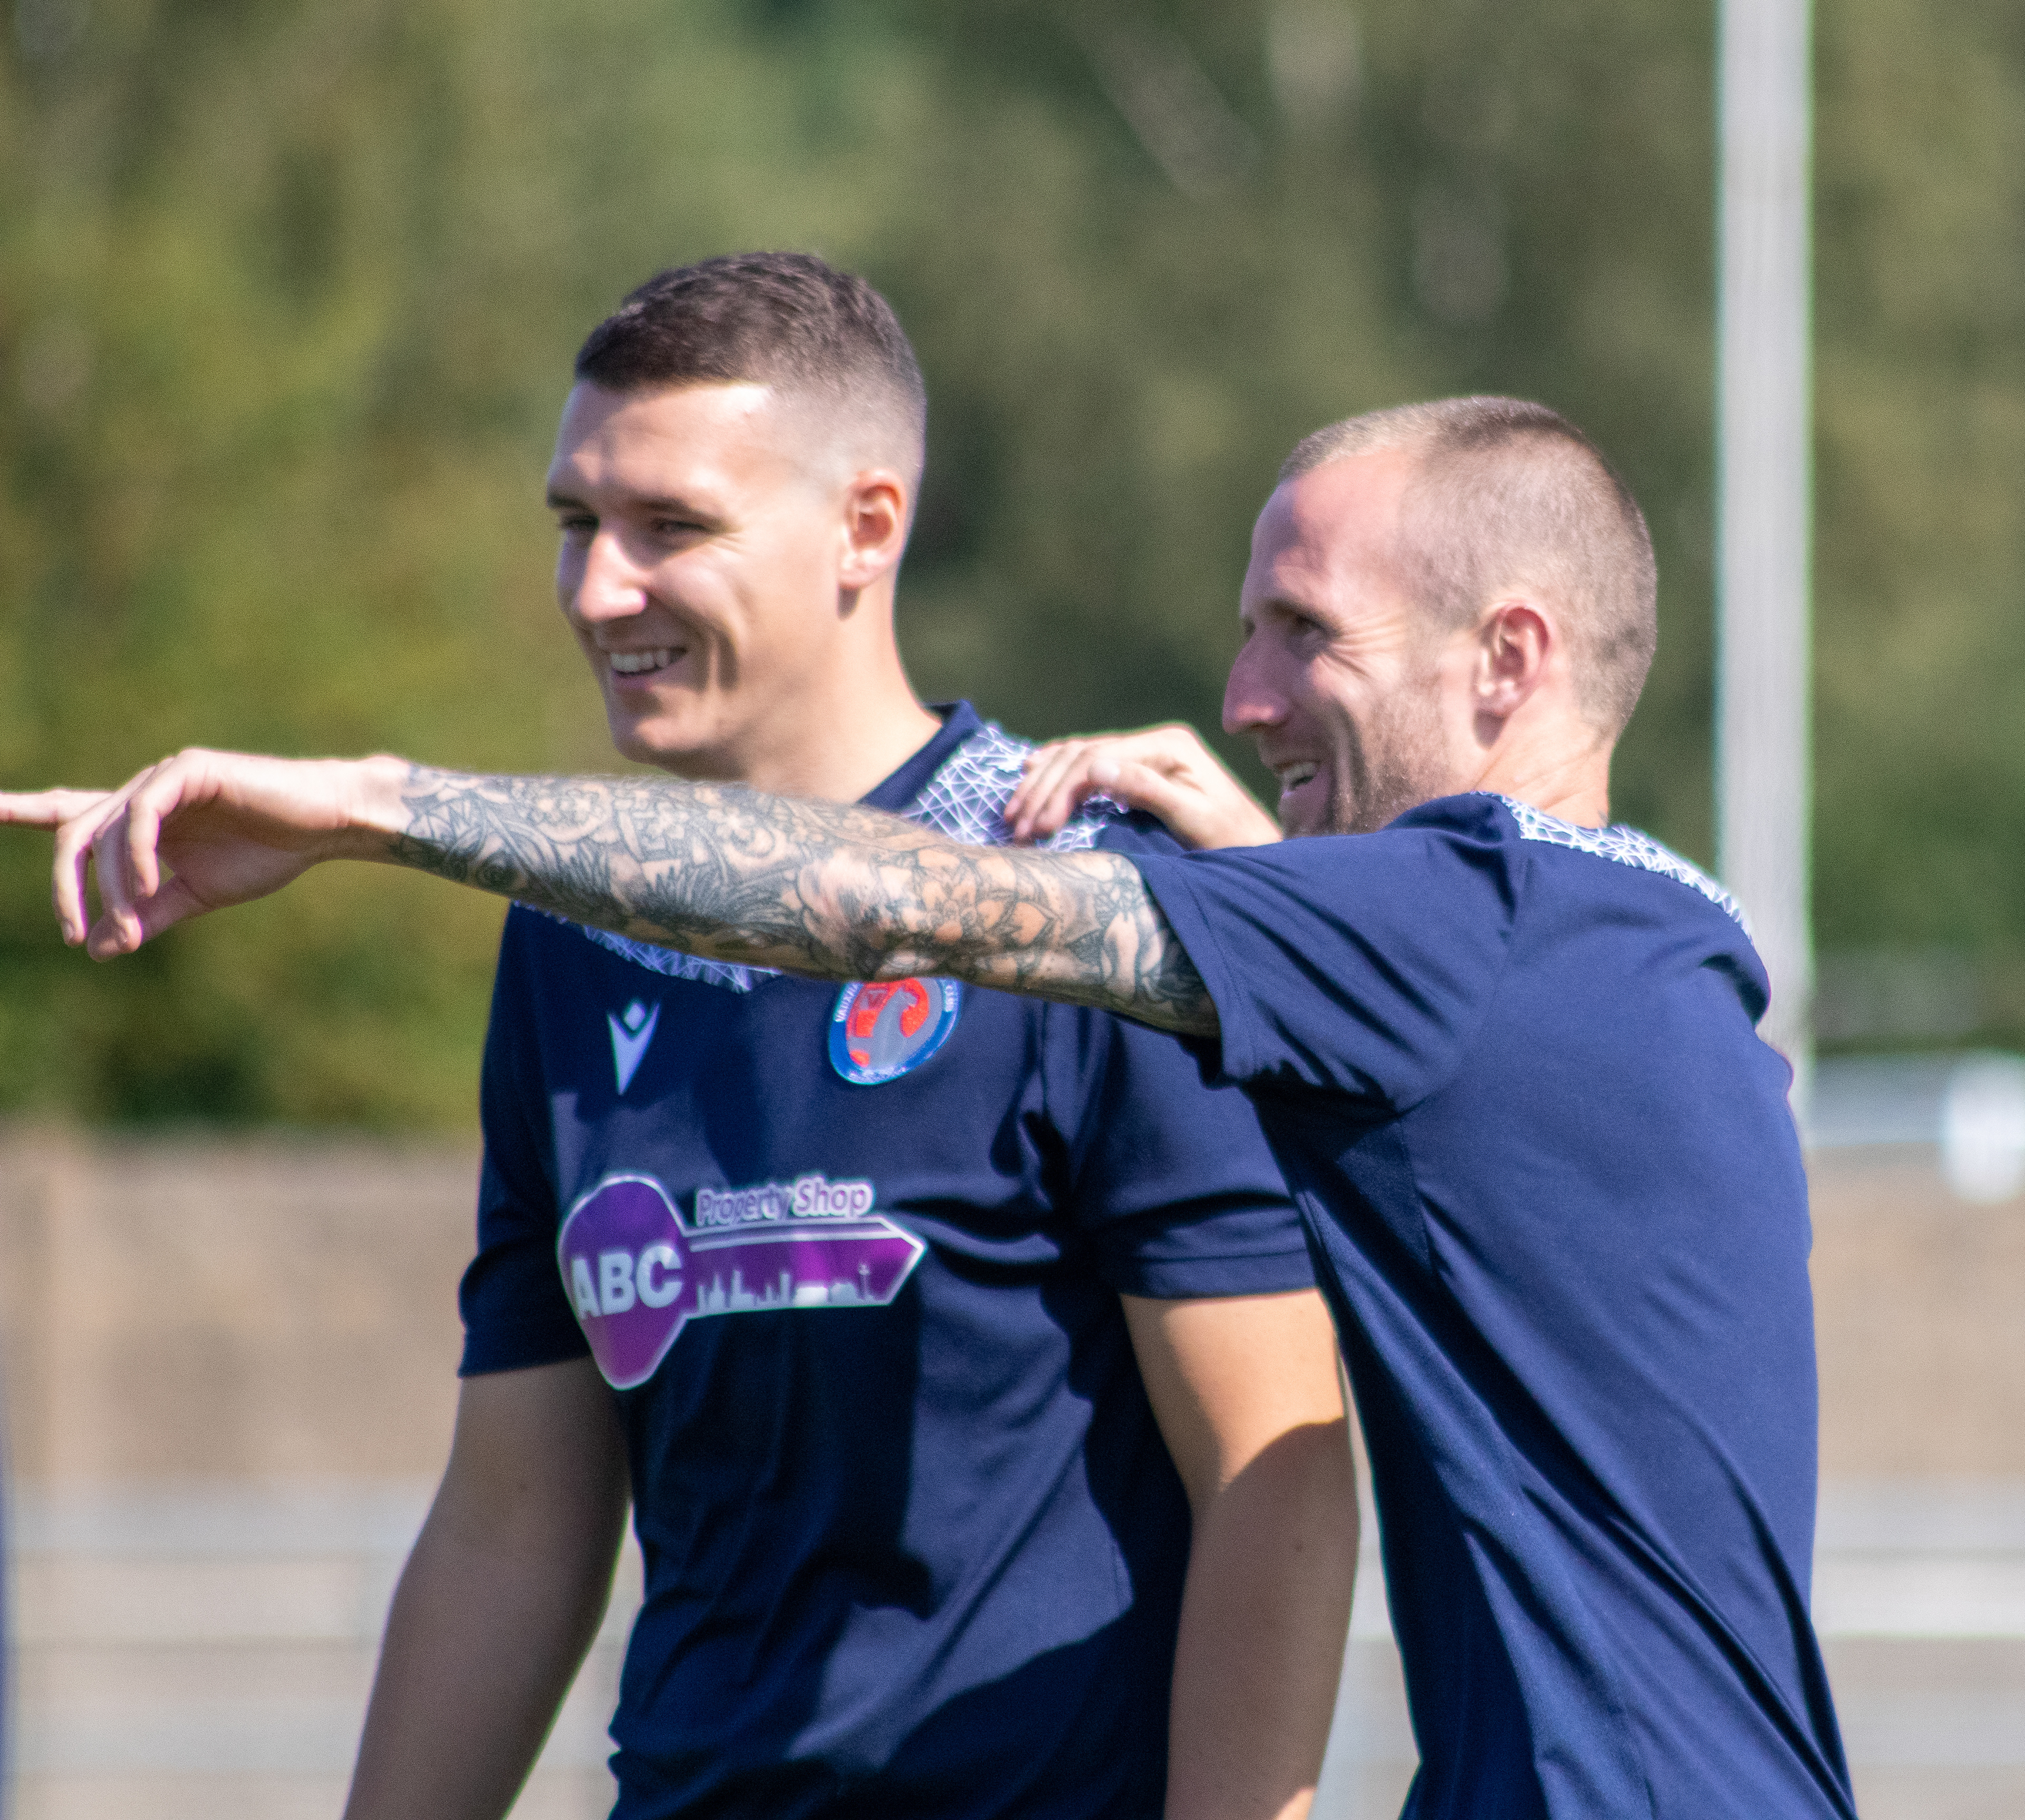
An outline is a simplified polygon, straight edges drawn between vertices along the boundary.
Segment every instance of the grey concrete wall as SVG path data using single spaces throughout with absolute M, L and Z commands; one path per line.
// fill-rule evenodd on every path
M 1966 1205 L 1949 1194 L 1929 1152 L 1896 1149 L 1817 1154 L 1810 1169 L 1815 1233 L 1813 1269 L 1822 1386 L 1822 1473 L 1827 1479 L 1992 1480 L 2025 1477 L 2025 1198 L 1994 1205 Z
M 13 1487 L 20 1820 L 95 1820 L 97 1815 L 336 1815 L 387 1594 L 448 1445 L 459 1337 L 454 1291 L 469 1248 L 476 1157 L 470 1148 L 302 1140 L 122 1142 L 20 1131 L 0 1133 L 0 1348 Z M 1814 1175 L 1825 1498 L 1817 1598 L 1871 1820 L 1973 1820 L 2025 1812 L 2025 1204 L 1972 1208 L 1952 1201 L 1925 1153 L 1878 1151 L 1818 1158 Z M 1318 1814 L 1358 1820 L 1395 1812 L 1412 1757 L 1374 1561 L 1367 1557 L 1326 1797 Z M 609 1796 L 601 1737 L 630 1598 L 626 1590 L 520 1814 L 522 1820 L 600 1813 Z
M 470 1246 L 476 1153 L 466 1147 L 399 1147 L 326 1140 L 128 1143 L 19 1132 L 0 1134 L 0 1348 L 14 1473 L 24 1481 L 61 1486 L 153 1480 L 425 1479 L 439 1470 L 449 1432 L 459 1334 L 454 1291 Z M 1971 1207 L 1953 1201 L 1925 1156 L 1841 1152 L 1815 1164 L 1815 1276 L 1822 1384 L 1822 1468 L 1829 1479 L 2025 1477 L 2025 1204 Z
M 61 1485 L 167 1480 L 400 1479 L 438 1472 L 449 1433 L 460 1335 L 454 1291 L 471 1243 L 476 1153 L 469 1147 L 405 1149 L 329 1141 L 126 1143 L 19 1133 L 0 1138 L 0 1344 L 14 1473 L 25 1482 Z

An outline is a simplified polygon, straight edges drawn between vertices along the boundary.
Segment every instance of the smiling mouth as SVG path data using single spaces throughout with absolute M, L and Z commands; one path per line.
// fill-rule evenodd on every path
M 1311 781 L 1320 773 L 1321 767 L 1317 762 L 1301 760 L 1275 767 L 1283 799 Z
M 650 674 L 668 667 L 678 653 L 674 649 L 664 647 L 643 650 L 608 652 L 608 668 L 613 675 L 627 678 Z

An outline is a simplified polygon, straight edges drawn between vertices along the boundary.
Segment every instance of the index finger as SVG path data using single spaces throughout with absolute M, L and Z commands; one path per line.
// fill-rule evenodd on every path
M 0 792 L 0 824 L 53 830 L 107 801 L 112 792 L 57 789 L 31 792 Z
M 1059 831 L 1087 800 L 1101 787 L 1092 781 L 1093 767 L 1110 748 L 1110 741 L 1067 741 L 1049 748 L 1046 763 L 1029 773 L 1023 781 L 1021 794 L 1007 820 L 1019 840 L 1046 838 Z
M 1081 740 L 1069 739 L 1046 743 L 1027 754 L 1023 762 L 1022 775 L 1001 812 L 1008 825 L 1022 836 L 1027 832 L 1023 825 L 1035 807 L 1046 800 L 1054 783 L 1082 746 Z

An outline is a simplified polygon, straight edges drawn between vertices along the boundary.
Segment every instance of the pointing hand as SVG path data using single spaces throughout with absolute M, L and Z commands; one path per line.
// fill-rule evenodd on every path
M 56 835 L 52 895 L 64 939 L 101 960 L 135 950 L 147 939 L 189 917 L 267 895 L 320 860 L 355 851 L 356 813 L 374 781 L 375 762 L 293 761 L 192 749 L 149 768 L 115 791 L 55 790 L 0 796 L 0 822 L 53 829 Z M 87 881 L 95 880 L 100 912 L 94 921 L 87 909 Z

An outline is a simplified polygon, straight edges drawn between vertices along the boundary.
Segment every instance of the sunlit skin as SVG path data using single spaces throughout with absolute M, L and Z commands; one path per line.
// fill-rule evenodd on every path
M 895 467 L 857 461 L 827 443 L 813 413 L 785 404 L 760 384 L 703 384 L 625 395 L 580 383 L 568 399 L 546 485 L 560 535 L 557 573 L 557 600 L 601 690 L 612 741 L 625 756 L 694 780 L 737 781 L 780 793 L 850 801 L 871 788 L 932 736 L 936 723 L 912 695 L 891 635 L 894 592 L 907 528 L 910 481 Z
M 1249 734 L 1281 785 L 1278 819 L 1288 836 L 1374 829 L 1419 801 L 1470 790 L 1499 790 L 1584 825 L 1607 822 L 1609 737 L 1583 719 L 1555 604 L 1517 580 L 1494 592 L 1474 622 L 1447 633 L 1431 625 L 1408 590 L 1392 553 L 1415 459 L 1409 451 L 1394 448 L 1336 459 L 1280 486 L 1258 520 L 1240 605 L 1244 642 L 1231 670 L 1223 707 L 1226 730 Z

